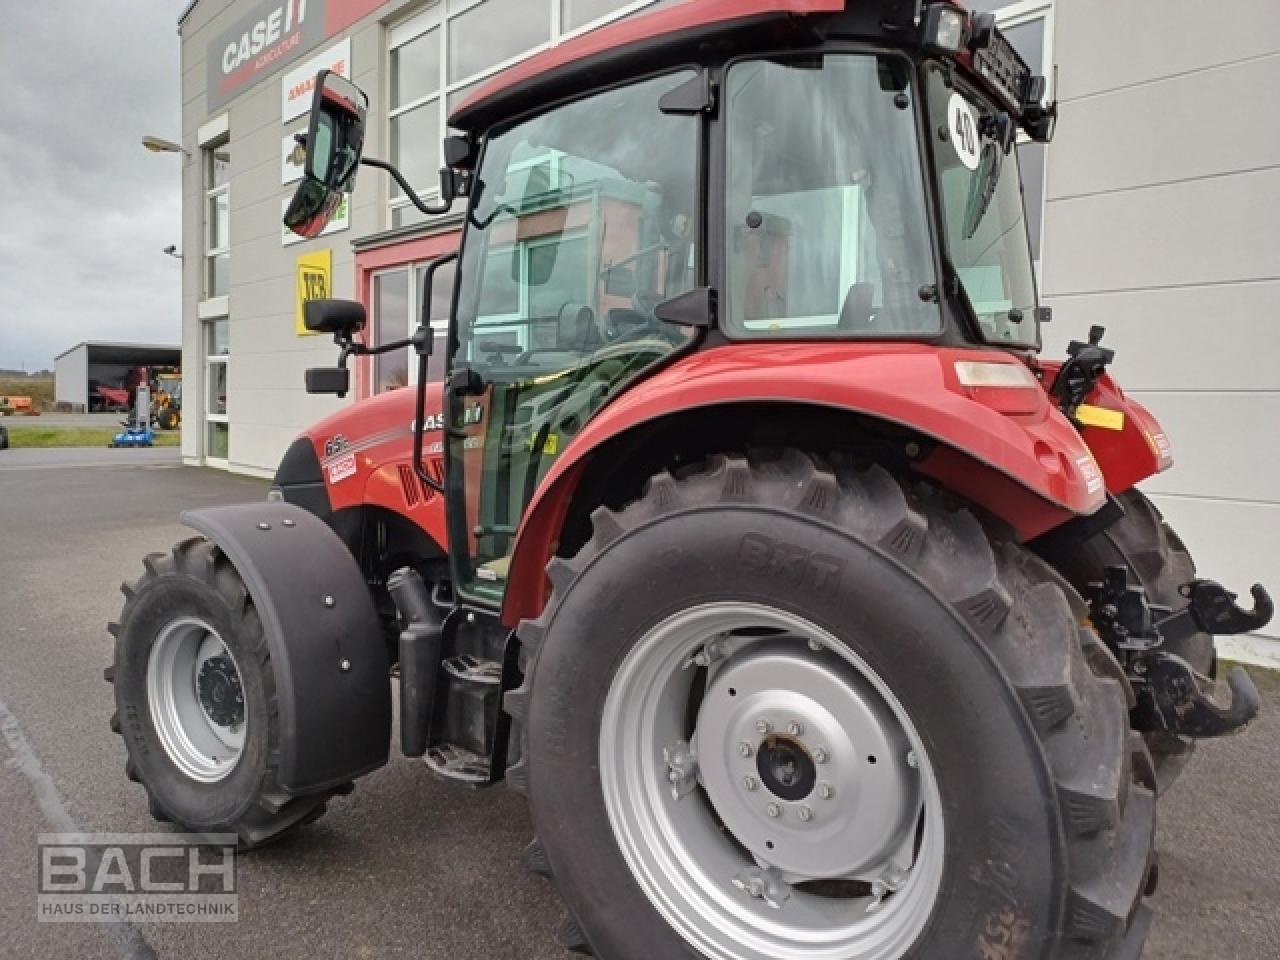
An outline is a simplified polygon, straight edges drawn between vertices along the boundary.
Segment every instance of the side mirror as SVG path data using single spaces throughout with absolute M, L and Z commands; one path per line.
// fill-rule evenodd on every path
M 334 334 L 345 340 L 350 340 L 354 334 L 364 329 L 367 321 L 367 314 L 363 305 L 356 301 L 337 299 L 319 299 L 306 301 L 303 308 L 304 325 L 310 332 Z
M 353 191 L 362 153 L 368 104 L 368 97 L 351 82 L 328 69 L 317 74 L 307 137 L 304 176 L 285 214 L 284 223 L 294 232 L 306 238 L 318 236 L 325 228 L 341 204 L 345 195 Z
M 344 398 L 350 387 L 350 373 L 344 366 L 333 368 L 310 368 L 305 371 L 306 393 L 314 395 L 320 395 L 329 394 Z

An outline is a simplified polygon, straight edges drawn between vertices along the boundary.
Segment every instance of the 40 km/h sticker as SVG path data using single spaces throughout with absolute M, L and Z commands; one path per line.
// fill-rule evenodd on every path
M 981 150 L 977 119 L 968 101 L 961 94 L 953 93 L 950 99 L 948 110 L 949 123 L 952 145 L 964 166 L 972 171 L 976 171 L 980 164 Z

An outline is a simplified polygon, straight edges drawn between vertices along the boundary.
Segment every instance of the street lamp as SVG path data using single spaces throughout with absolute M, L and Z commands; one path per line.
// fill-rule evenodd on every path
M 143 137 L 141 143 L 148 151 L 159 153 L 180 153 L 186 156 L 191 155 L 180 144 L 157 137 L 148 135 Z

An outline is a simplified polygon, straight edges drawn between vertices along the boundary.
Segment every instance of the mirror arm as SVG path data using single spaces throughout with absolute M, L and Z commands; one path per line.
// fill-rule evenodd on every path
M 369 166 L 389 173 L 408 198 L 421 213 L 430 216 L 437 216 L 450 212 L 455 196 L 442 196 L 442 203 L 437 206 L 429 206 L 421 199 L 393 164 L 363 155 L 360 161 L 362 165 Z M 447 183 L 447 178 L 442 178 L 442 184 Z
M 455 251 L 432 262 L 427 268 L 425 277 L 419 327 L 409 342 L 414 348 L 419 356 L 413 447 L 413 464 L 415 472 L 421 482 L 428 488 L 443 496 L 445 492 L 444 486 L 431 477 L 423 464 L 423 451 L 425 427 L 426 384 L 428 376 L 428 364 L 434 337 L 430 325 L 430 309 L 433 297 L 433 287 L 436 272 L 443 266 L 458 260 L 459 254 Z M 402 189 L 407 189 L 402 182 Z

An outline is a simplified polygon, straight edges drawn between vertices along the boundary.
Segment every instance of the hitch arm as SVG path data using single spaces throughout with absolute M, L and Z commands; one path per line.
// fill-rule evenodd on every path
M 1175 655 L 1157 652 L 1135 657 L 1132 680 L 1138 704 L 1132 712 L 1133 727 L 1144 732 L 1162 732 L 1196 738 L 1222 737 L 1237 732 L 1257 716 L 1260 706 L 1259 694 L 1252 680 L 1242 667 L 1235 667 L 1226 679 L 1233 698 L 1228 706 L 1222 706 L 1201 691 L 1199 679 L 1188 662 Z
M 1257 583 L 1251 589 L 1254 605 L 1253 610 L 1245 610 L 1236 604 L 1237 595 L 1227 590 L 1215 581 L 1198 579 L 1180 587 L 1180 593 L 1190 602 L 1183 610 L 1158 622 L 1156 628 L 1165 640 L 1178 640 L 1200 631 L 1213 635 L 1232 635 L 1260 630 L 1270 622 L 1274 614 L 1274 604 L 1266 589 Z

